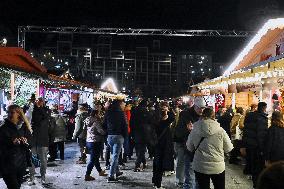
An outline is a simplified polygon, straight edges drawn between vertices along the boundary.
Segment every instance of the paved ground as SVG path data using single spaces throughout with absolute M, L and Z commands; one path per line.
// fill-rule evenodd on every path
M 143 172 L 137 173 L 132 171 L 134 165 L 134 161 L 129 162 L 125 165 L 129 166 L 128 170 L 124 170 L 124 176 L 120 177 L 120 181 L 117 183 L 107 183 L 106 177 L 99 177 L 97 173 L 94 168 L 93 175 L 95 176 L 96 180 L 92 182 L 84 182 L 84 176 L 86 169 L 86 165 L 76 165 L 75 162 L 79 154 L 78 146 L 74 143 L 66 145 L 66 160 L 63 162 L 57 161 L 53 164 L 49 164 L 46 177 L 47 184 L 49 185 L 43 186 L 40 183 L 40 178 L 36 178 L 36 185 L 31 187 L 24 183 L 22 187 L 24 189 L 39 189 L 43 188 L 60 189 L 95 189 L 99 188 L 114 189 L 131 188 L 135 189 L 142 188 L 148 189 L 153 188 L 151 182 L 152 172 L 151 167 L 151 162 L 149 162 L 149 168 Z M 242 167 L 238 166 L 228 165 L 226 168 L 226 189 L 252 189 L 251 181 L 246 178 L 242 173 Z M 175 175 L 171 175 L 173 176 L 163 178 L 163 185 L 167 188 L 176 188 L 174 185 Z M 6 187 L 2 179 L 0 179 L 0 188 L 5 189 Z M 104 166 L 104 162 L 101 162 L 101 165 Z

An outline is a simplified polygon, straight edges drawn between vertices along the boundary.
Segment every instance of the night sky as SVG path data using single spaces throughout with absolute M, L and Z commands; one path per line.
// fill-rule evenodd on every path
M 269 18 L 284 16 L 283 15 L 284 1 L 278 0 L 145 0 L 141 1 L 133 0 L 126 0 L 122 1 L 112 0 L 105 0 L 101 1 L 95 0 L 91 1 L 83 0 L 34 0 L 30 1 L 18 0 L 1 0 L 0 7 L 0 37 L 5 36 L 13 36 L 16 40 L 17 28 L 18 25 L 72 26 L 85 25 L 99 27 L 121 27 L 144 28 L 158 28 L 197 29 L 248 30 L 257 31 L 260 26 Z M 228 53 L 224 53 L 226 58 L 218 61 L 228 61 L 234 57 L 249 39 L 238 38 L 232 39 L 193 38 L 189 39 L 180 38 L 176 41 L 184 41 L 179 48 L 188 48 L 185 44 L 191 44 L 191 49 L 209 51 L 217 46 L 224 46 L 218 50 L 220 58 L 220 52 L 227 49 Z

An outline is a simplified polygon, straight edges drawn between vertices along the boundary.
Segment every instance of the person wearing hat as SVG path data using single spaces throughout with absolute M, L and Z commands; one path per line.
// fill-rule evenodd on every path
M 84 130 L 84 122 L 89 115 L 88 112 L 88 104 L 84 103 L 79 105 L 79 108 L 75 117 L 75 128 L 72 139 L 74 139 L 72 140 L 78 139 L 79 146 L 80 148 L 81 156 L 77 162 L 75 163 L 80 164 L 86 164 L 86 157 L 87 159 L 86 152 L 86 140 L 87 132 L 86 127 Z
M 195 182 L 195 177 L 194 172 L 191 166 L 192 162 L 190 162 L 191 157 L 191 153 L 187 150 L 186 146 L 186 142 L 191 131 L 193 127 L 193 123 L 197 122 L 201 116 L 203 111 L 206 107 L 206 103 L 203 97 L 195 97 L 193 107 L 191 104 L 180 113 L 179 118 L 177 125 L 175 129 L 174 138 L 175 146 L 175 150 L 177 154 L 176 178 L 176 185 L 180 187 L 184 186 L 184 189 L 189 189 L 194 188 Z

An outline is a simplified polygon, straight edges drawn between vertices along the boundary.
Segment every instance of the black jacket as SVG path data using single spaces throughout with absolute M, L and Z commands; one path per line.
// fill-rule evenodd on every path
M 225 130 L 229 137 L 231 138 L 230 125 L 233 115 L 231 112 L 228 111 L 226 112 L 221 116 L 219 117 L 218 122 L 219 122 L 221 127 Z
M 167 120 L 162 120 L 155 126 L 156 128 L 156 132 L 158 139 L 158 143 L 155 147 L 154 164 L 155 168 L 162 171 L 170 171 L 174 170 L 174 149 L 170 125 L 174 120 L 174 115 L 170 114 Z M 166 130 L 164 134 L 163 133 L 164 130 Z M 163 134 L 162 136 L 160 135 Z
M 284 159 L 284 126 L 281 127 L 273 125 L 268 129 L 267 137 L 266 135 L 265 142 L 265 150 L 264 152 L 266 161 L 267 160 L 269 160 L 273 162 L 279 161 L 283 161 Z
M 38 108 L 40 107 L 35 106 L 33 111 L 32 118 L 32 123 L 33 137 L 33 141 L 32 146 L 39 147 L 48 147 L 49 145 L 49 134 L 51 130 L 51 126 L 50 128 L 51 122 L 51 117 L 50 113 L 48 109 L 44 107 Z
M 28 139 L 29 143 L 32 135 L 24 124 L 20 129 L 17 129 L 17 126 L 13 124 L 13 123 L 6 119 L 4 124 L 0 127 L 0 172 L 2 172 L 2 174 L 10 174 L 24 171 L 26 169 L 27 163 L 27 154 L 28 146 L 23 144 L 16 144 L 18 145 L 13 144 L 13 140 L 16 138 L 24 137 Z
M 187 124 L 190 122 L 192 122 L 192 124 L 199 120 L 200 116 L 195 112 L 194 107 L 192 107 L 190 108 L 185 110 L 180 113 L 179 118 L 177 125 L 175 129 L 174 138 L 174 142 L 183 143 L 185 144 L 188 138 L 188 136 L 190 133 L 187 128 Z
M 263 153 L 264 151 L 265 139 L 268 129 L 268 119 L 266 114 L 262 112 L 251 112 L 249 113 L 248 113 L 244 121 L 243 140 L 244 141 L 242 141 L 245 148 L 250 148 L 257 149 L 261 152 Z
M 151 140 L 151 132 L 153 132 L 154 131 L 152 123 L 152 117 L 150 112 L 144 107 L 138 106 L 132 113 L 130 123 L 132 135 L 134 139 L 135 143 L 144 143 L 148 142 L 145 140 Z
M 127 137 L 128 133 L 128 128 L 126 120 L 126 117 L 123 111 L 121 110 L 108 110 L 105 115 L 104 120 L 103 126 L 105 130 L 106 130 L 108 135 L 122 135 L 124 138 Z

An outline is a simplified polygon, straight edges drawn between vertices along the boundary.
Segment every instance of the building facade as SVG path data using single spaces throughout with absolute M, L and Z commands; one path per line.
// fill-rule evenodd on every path
M 191 81 L 195 81 L 199 82 L 202 78 L 209 76 L 212 70 L 212 55 L 209 53 L 195 53 L 189 52 L 169 53 L 161 52 L 160 47 L 160 40 L 153 40 L 151 45 L 141 45 L 127 50 L 114 47 L 112 36 L 103 35 L 96 38 L 96 41 L 92 38 L 85 40 L 81 44 L 76 41 L 82 41 L 73 36 L 69 37 L 62 37 L 57 40 L 57 46 L 44 46 L 40 53 L 45 55 L 41 57 L 41 62 L 49 69 L 64 69 L 69 68 L 71 72 L 76 77 L 99 85 L 104 80 L 111 77 L 115 80 L 119 90 L 130 93 L 138 89 L 142 90 L 144 96 L 151 97 L 162 97 L 177 96 L 185 93 L 188 89 Z M 48 58 L 52 61 L 43 60 Z

